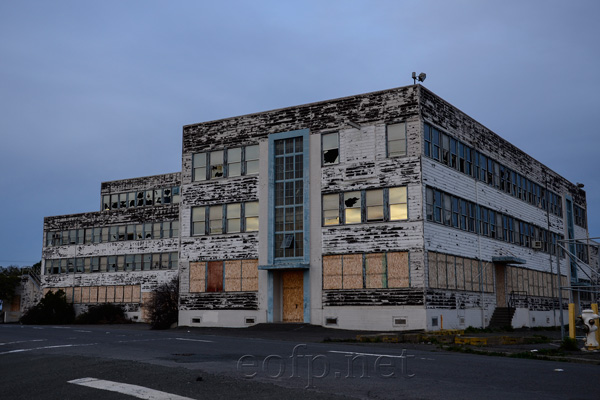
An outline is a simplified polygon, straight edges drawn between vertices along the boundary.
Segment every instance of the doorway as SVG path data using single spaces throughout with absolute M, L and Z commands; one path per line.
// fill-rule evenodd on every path
M 282 271 L 281 277 L 282 287 L 282 304 L 283 302 L 282 319 L 283 322 L 304 322 L 304 270 L 289 270 L 287 271 Z

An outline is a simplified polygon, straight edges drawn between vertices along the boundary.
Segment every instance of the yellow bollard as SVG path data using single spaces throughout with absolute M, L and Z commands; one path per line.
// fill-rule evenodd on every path
M 570 303 L 568 304 L 568 308 L 569 316 L 568 314 L 569 326 L 569 337 L 573 339 L 575 339 L 576 336 L 575 331 L 575 305 L 574 303 Z
M 599 311 L 597 303 L 592 303 L 591 306 L 592 311 L 597 315 L 600 315 L 598 312 Z M 596 339 L 600 344 L 600 326 L 599 328 L 596 332 Z M 599 320 L 598 319 L 595 323 L 600 324 Z

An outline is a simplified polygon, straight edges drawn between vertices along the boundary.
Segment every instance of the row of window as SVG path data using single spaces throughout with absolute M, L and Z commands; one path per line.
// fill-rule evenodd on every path
M 259 169 L 259 145 L 246 146 L 193 154 L 192 159 L 192 181 L 200 181 L 230 177 L 235 177 L 245 175 L 257 174 Z
M 334 225 L 353 224 L 367 222 L 374 222 L 404 220 L 408 219 L 407 192 L 407 186 L 376 189 L 329 194 L 322 195 L 323 211 L 323 222 L 323 226 Z
M 141 285 L 128 285 L 120 286 L 81 286 L 58 288 L 44 288 L 44 295 L 49 292 L 55 292 L 62 290 L 65 294 L 67 302 L 76 304 L 99 303 L 139 303 L 141 300 Z
M 492 265 L 476 259 L 467 258 L 446 254 L 434 252 L 428 252 L 428 282 L 430 288 L 484 292 L 490 293 L 494 291 L 494 281 Z
M 586 211 L 585 209 L 579 206 L 574 204 L 573 206 L 574 212 L 574 223 L 579 226 L 583 228 L 587 228 L 587 224 Z
M 389 252 L 385 253 L 353 254 L 323 256 L 323 289 L 327 290 L 348 289 L 379 288 L 401 288 L 410 286 L 409 271 L 409 261 L 408 252 Z
M 178 252 L 171 252 L 169 253 L 156 253 L 119 255 L 95 257 L 85 257 L 54 259 L 47 259 L 45 263 L 45 268 L 46 274 L 98 273 L 103 272 L 142 271 L 157 270 L 178 269 Z
M 178 204 L 180 201 L 180 187 L 178 186 L 164 188 L 111 194 L 102 196 L 102 211 L 127 208 L 146 207 L 155 205 L 170 204 Z
M 46 238 L 46 246 L 54 246 L 84 244 L 92 244 L 121 241 L 154 239 L 169 238 L 175 238 L 179 236 L 179 221 L 165 221 L 150 223 L 125 225 L 74 229 L 62 231 L 48 231 Z
M 228 292 L 251 291 L 258 291 L 258 259 L 245 259 L 243 260 L 227 260 L 190 262 L 190 293 L 213 292 Z
M 208 206 L 200 206 L 192 208 L 192 235 L 207 235 L 258 231 L 258 202 L 247 202 L 245 203 L 236 203 Z
M 386 125 L 386 151 L 387 157 L 392 157 L 405 156 L 407 153 L 406 122 L 399 123 Z M 325 133 L 321 134 L 321 140 L 322 156 L 321 160 L 323 166 L 336 164 L 339 163 L 340 158 L 339 143 L 339 134 L 337 133 Z
M 559 235 L 542 228 L 460 198 L 430 187 L 426 187 L 426 216 L 427 220 L 481 235 L 522 246 L 556 254 L 558 240 L 564 239 L 564 235 Z M 564 258 L 564 252 L 560 253 Z
M 445 164 L 450 167 L 488 184 L 504 192 L 558 216 L 562 218 L 562 202 L 560 196 L 499 163 L 432 126 L 426 123 L 424 136 L 425 140 L 424 155 Z

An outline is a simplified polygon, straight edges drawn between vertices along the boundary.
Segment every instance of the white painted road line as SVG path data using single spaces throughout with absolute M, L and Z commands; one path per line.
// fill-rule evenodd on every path
M 92 343 L 88 344 L 75 344 L 61 345 L 47 346 L 34 348 L 24 349 L 17 349 L 9 351 L 4 352 L 0 352 L 0 355 L 15 353 L 33 351 L 37 350 L 50 349 L 58 348 L 73 347 L 90 346 L 98 344 L 96 343 Z
M 370 356 L 379 357 L 400 358 L 405 358 L 409 357 L 412 358 L 413 356 L 402 354 L 404 355 L 392 355 L 384 354 L 362 353 L 358 352 L 338 351 L 327 351 L 330 353 L 342 354 L 360 356 Z
M 214 341 L 206 340 L 195 339 L 181 338 L 175 338 L 175 340 L 188 341 L 201 342 L 210 343 L 214 343 Z
M 45 341 L 48 339 L 36 339 L 34 340 L 16 341 L 12 342 L 0 343 L 0 346 L 14 344 L 25 343 L 32 342 L 36 342 Z
M 69 381 L 67 382 L 70 383 L 97 389 L 121 393 L 141 399 L 152 400 L 193 400 L 193 399 L 148 388 L 141 386 L 117 382 L 97 379 L 95 378 L 82 378 Z

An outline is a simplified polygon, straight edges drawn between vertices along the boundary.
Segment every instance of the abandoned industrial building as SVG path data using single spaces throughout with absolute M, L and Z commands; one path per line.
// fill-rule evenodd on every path
M 63 289 L 80 312 L 92 304 L 108 302 L 123 304 L 130 316 L 142 322 L 146 318 L 144 305 L 154 287 L 179 275 L 180 286 L 179 325 L 241 327 L 258 323 L 301 322 L 345 329 L 398 330 L 485 327 L 508 311 L 508 320 L 514 327 L 558 325 L 557 314 L 571 298 L 578 303 L 590 302 L 586 292 L 564 290 L 564 303 L 559 305 L 559 267 L 562 287 L 588 286 L 598 258 L 597 248 L 577 240 L 588 236 L 585 192 L 422 86 L 415 85 L 192 125 L 183 126 L 182 169 L 177 173 L 102 183 L 100 212 L 44 218 L 43 291 Z M 568 242 L 566 253 L 558 244 Z

